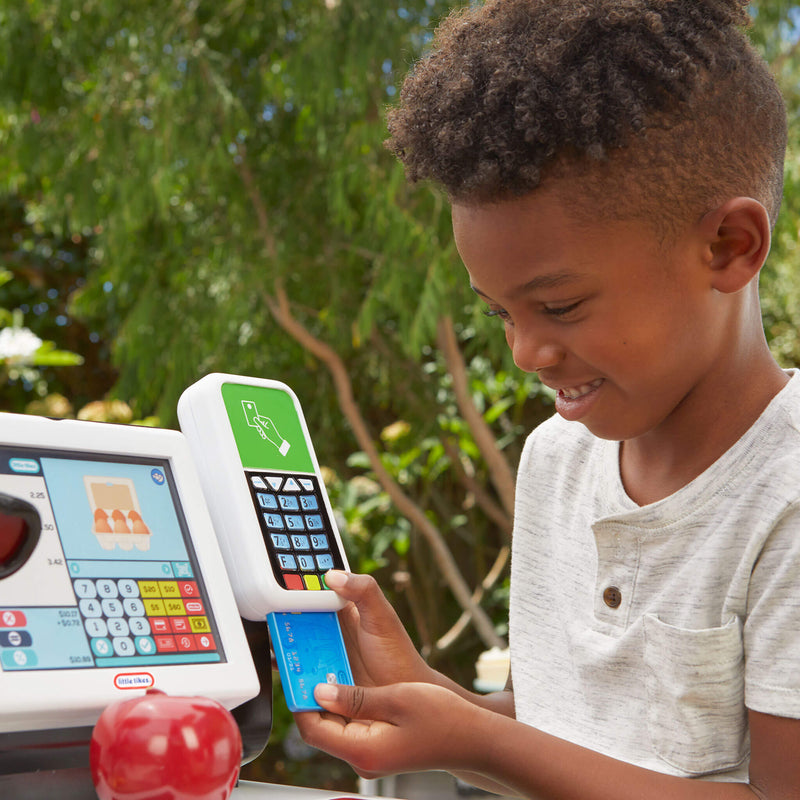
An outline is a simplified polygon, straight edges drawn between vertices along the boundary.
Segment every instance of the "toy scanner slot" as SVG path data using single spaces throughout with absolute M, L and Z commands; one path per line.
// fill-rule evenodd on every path
M 21 568 L 29 559 L 39 540 L 41 531 L 41 519 L 35 507 L 23 500 L 6 494 L 0 494 L 0 579 L 7 577 Z

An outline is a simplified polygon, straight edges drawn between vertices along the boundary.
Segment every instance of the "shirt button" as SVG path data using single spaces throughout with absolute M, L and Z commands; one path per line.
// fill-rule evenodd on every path
M 622 601 L 622 595 L 619 588 L 612 586 L 605 589 L 603 593 L 603 600 L 608 607 L 615 609 L 619 607 Z

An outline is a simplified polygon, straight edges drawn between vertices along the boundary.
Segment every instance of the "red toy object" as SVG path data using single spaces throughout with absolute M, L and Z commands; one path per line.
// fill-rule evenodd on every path
M 111 704 L 101 714 L 94 728 L 90 744 L 90 764 L 92 779 L 100 800 L 227 800 L 237 782 L 242 755 L 242 739 L 237 725 L 230 712 L 217 702 L 208 698 L 171 696 L 157 689 L 149 689 L 145 695 Z

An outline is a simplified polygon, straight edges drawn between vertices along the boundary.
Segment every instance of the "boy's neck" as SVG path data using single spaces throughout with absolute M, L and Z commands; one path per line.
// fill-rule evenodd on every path
M 707 390 L 713 393 L 713 403 L 701 393 L 686 400 L 684 407 L 677 409 L 669 426 L 622 443 L 620 449 L 620 476 L 627 495 L 639 505 L 653 503 L 674 493 L 703 473 L 744 435 L 788 381 L 788 376 L 775 362 L 766 348 L 750 364 L 750 369 L 729 374 L 721 382 L 717 375 Z

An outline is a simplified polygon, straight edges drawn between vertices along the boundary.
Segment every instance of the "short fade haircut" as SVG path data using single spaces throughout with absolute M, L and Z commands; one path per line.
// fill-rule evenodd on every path
M 786 140 L 786 114 L 782 96 L 767 65 L 743 32 L 750 21 L 744 0 L 491 0 L 484 4 L 452 13 L 438 28 L 431 51 L 417 63 L 404 82 L 399 106 L 388 111 L 389 147 L 404 163 L 410 181 L 431 180 L 443 186 L 453 202 L 470 205 L 505 201 L 529 193 L 552 176 L 578 207 L 614 217 L 647 215 L 665 230 L 698 218 L 729 197 L 744 195 L 758 199 L 766 208 L 774 227 L 781 201 Z

